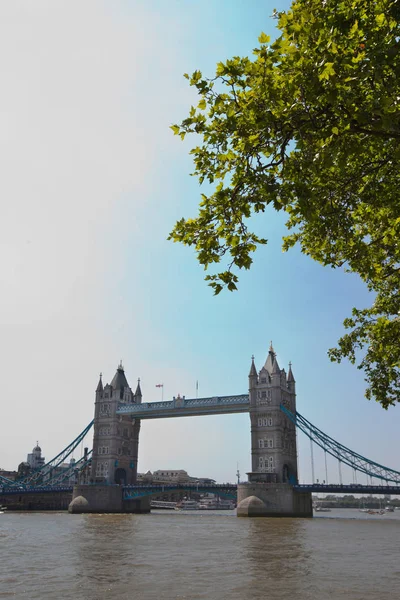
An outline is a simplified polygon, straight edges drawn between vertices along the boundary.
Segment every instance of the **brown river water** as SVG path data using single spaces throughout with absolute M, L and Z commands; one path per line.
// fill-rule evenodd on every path
M 314 519 L 237 519 L 234 512 L 182 512 L 156 511 L 148 515 L 69 515 L 65 513 L 0 513 L 0 598 L 72 600 L 133 599 L 190 600 L 195 599 L 228 600 L 257 599 L 280 600 L 400 600 L 400 511 L 383 515 L 366 515 L 355 510 L 343 509 L 317 515 Z

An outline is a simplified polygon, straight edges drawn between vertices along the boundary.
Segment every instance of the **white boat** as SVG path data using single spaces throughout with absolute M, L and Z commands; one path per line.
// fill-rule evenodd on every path
M 204 500 L 200 500 L 199 509 L 202 510 L 234 510 L 235 506 L 234 502 L 221 500 L 219 501 L 215 500 L 211 500 L 206 501 Z
M 152 500 L 150 503 L 150 507 L 153 509 L 164 510 L 174 510 L 176 506 L 176 502 L 175 502 Z
M 175 510 L 198 510 L 199 508 L 199 504 L 197 501 L 193 500 L 183 500 L 183 501 L 177 504 L 175 508 Z

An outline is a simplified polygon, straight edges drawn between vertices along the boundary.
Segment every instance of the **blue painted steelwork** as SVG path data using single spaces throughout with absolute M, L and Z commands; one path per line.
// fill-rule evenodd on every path
M 8 487 L 12 487 L 18 485 L 17 481 L 11 480 L 2 476 L 0 476 L 0 487 L 6 486 Z
M 182 398 L 178 397 L 171 401 L 156 402 L 136 404 L 119 403 L 117 410 L 117 414 L 128 415 L 142 419 L 163 418 L 234 413 L 241 413 L 249 411 L 249 397 L 247 393 L 241 395 L 214 397 L 191 399 Z
M 128 500 L 143 497 L 156 495 L 178 491 L 190 491 L 200 493 L 211 493 L 229 498 L 236 499 L 237 495 L 237 484 L 173 484 L 169 484 L 147 485 L 143 484 L 123 486 L 124 499 Z
M 299 413 L 293 413 L 282 405 L 280 407 L 283 413 L 302 431 L 314 442 L 322 448 L 323 450 L 339 460 L 339 464 L 343 463 L 358 471 L 379 479 L 389 482 L 400 484 L 400 472 L 394 470 L 386 467 L 364 457 L 344 446 L 323 432 L 312 424 Z
M 296 491 L 308 491 L 318 493 L 332 493 L 355 494 L 373 494 L 396 495 L 400 495 L 400 486 L 394 486 L 384 485 L 380 486 L 351 484 L 347 485 L 333 484 L 326 485 L 326 484 L 300 484 L 293 486 Z
M 9 488 L 0 488 L 0 497 L 3 495 L 13 495 L 33 493 L 53 493 L 72 492 L 73 488 L 72 486 L 24 486 L 26 487 L 16 488 L 15 487 Z
M 35 485 L 51 483 L 52 476 L 51 475 L 53 470 L 66 460 L 79 445 L 90 430 L 93 425 L 94 421 L 93 419 L 78 436 L 63 450 L 56 456 L 47 463 L 32 473 L 16 481 L 20 485 L 32 486 Z
M 44 485 L 31 485 L 21 484 L 20 482 L 8 480 L 0 477 L 0 493 L 6 493 L 13 492 L 17 493 L 24 492 L 28 493 L 46 491 L 63 491 L 72 489 L 71 485 L 64 483 L 67 481 L 76 473 L 81 471 L 91 464 L 92 458 L 91 459 L 92 450 L 90 450 L 87 455 L 83 457 L 72 465 L 67 469 L 50 480 Z M 6 483 L 2 483 L 4 479 Z
M 90 465 L 92 460 L 91 456 L 93 451 L 91 450 L 83 457 L 77 461 L 67 469 L 57 475 L 50 478 L 49 483 L 50 486 L 55 486 L 59 485 L 68 480 L 76 473 L 81 471 L 85 468 Z

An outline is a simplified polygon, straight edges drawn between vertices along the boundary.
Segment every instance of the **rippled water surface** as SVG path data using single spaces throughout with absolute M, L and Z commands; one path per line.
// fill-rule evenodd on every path
M 400 598 L 400 511 L 382 516 L 368 516 L 352 510 L 338 510 L 310 520 L 290 519 L 239 519 L 231 512 L 206 513 L 200 512 L 155 512 L 149 515 L 69 515 L 65 513 L 0 513 L 0 598 L 83 600 L 134 599 L 190 600 L 194 599 L 237 600 L 247 599 L 290 600 L 375 600 Z

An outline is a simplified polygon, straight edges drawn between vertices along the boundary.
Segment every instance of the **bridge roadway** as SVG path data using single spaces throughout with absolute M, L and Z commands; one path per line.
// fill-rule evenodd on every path
M 122 415 L 130 415 L 142 419 L 147 419 L 205 415 L 249 412 L 250 403 L 248 394 L 241 395 L 210 397 L 205 398 L 187 399 L 179 396 L 171 401 L 154 402 L 137 404 L 119 403 L 116 413 Z
M 304 491 L 308 491 L 316 493 L 324 493 L 328 494 L 332 493 L 351 494 L 369 494 L 400 495 L 400 486 L 380 485 L 340 484 L 315 484 L 299 484 L 294 486 L 294 490 Z
M 140 484 L 123 486 L 125 497 L 130 498 L 135 498 L 176 491 L 192 491 L 202 493 L 215 493 L 231 497 L 236 496 L 237 485 L 232 483 L 218 484 L 204 484 L 200 483 L 184 484 L 174 484 Z M 400 495 L 400 486 L 378 485 L 342 484 L 296 484 L 293 489 L 300 491 L 308 491 L 316 493 L 367 494 Z M 0 499 L 2 495 L 14 495 L 38 493 L 55 493 L 72 492 L 72 486 L 33 486 L 6 488 L 0 486 Z
M 143 484 L 124 486 L 124 499 L 134 499 L 147 496 L 178 491 L 190 491 L 198 493 L 211 493 L 236 499 L 237 493 L 237 485 L 232 483 L 220 484 L 204 484 L 200 483 L 184 484 L 185 483 L 175 484 L 153 484 L 149 485 Z
M 203 493 L 215 493 L 232 497 L 236 496 L 237 485 L 228 483 L 226 484 L 178 484 L 152 485 L 140 484 L 128 486 L 124 486 L 125 498 L 135 498 L 176 491 L 191 491 Z M 293 488 L 298 491 L 306 491 L 318 493 L 366 494 L 400 495 L 400 486 L 359 485 L 347 484 L 343 485 L 337 484 L 297 484 Z

